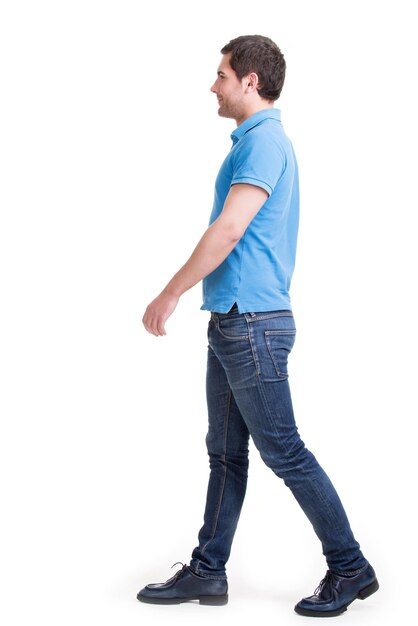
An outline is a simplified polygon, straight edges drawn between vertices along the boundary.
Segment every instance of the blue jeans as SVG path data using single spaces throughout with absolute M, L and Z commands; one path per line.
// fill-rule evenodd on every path
M 248 471 L 248 447 L 250 434 L 264 462 L 290 489 L 311 523 L 322 545 L 329 569 L 337 573 L 352 574 L 366 567 L 367 563 L 352 532 L 342 504 L 329 478 L 300 438 L 294 418 L 287 369 L 288 356 L 294 344 L 296 331 L 292 311 L 278 311 L 239 314 L 235 305 L 228 314 L 211 313 L 208 331 L 207 395 L 209 426 L 206 442 L 210 461 L 210 474 L 204 518 L 204 524 L 199 533 L 199 545 L 194 549 L 190 565 L 196 572 L 206 576 L 225 577 L 225 569 L 246 491 Z

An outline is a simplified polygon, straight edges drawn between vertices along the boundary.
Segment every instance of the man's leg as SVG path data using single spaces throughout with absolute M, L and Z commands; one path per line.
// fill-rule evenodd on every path
M 305 446 L 299 435 L 294 418 L 287 372 L 287 358 L 293 346 L 296 331 L 291 311 L 275 311 L 262 313 L 250 313 L 242 315 L 215 315 L 210 339 L 212 348 L 224 368 L 237 406 L 264 461 L 288 486 L 312 524 L 315 531 L 321 542 L 329 569 L 313 596 L 302 599 L 295 607 L 295 611 L 305 616 L 328 616 L 341 615 L 356 598 L 364 599 L 375 592 L 379 586 L 374 570 L 364 557 L 350 527 L 349 522 L 341 502 L 330 480 L 313 455 Z
M 367 563 L 352 532 L 342 504 L 330 480 L 313 455 L 305 446 L 299 435 L 295 422 L 287 374 L 287 358 L 293 346 L 296 330 L 291 312 L 282 311 L 230 316 L 217 315 L 211 337 L 211 345 L 224 369 L 238 408 L 264 461 L 288 486 L 312 524 L 315 531 L 321 542 L 329 568 L 336 573 L 353 574 L 366 567 Z
M 200 604 L 219 605 L 227 604 L 228 598 L 228 585 L 225 572 L 225 564 L 228 559 L 234 534 L 245 495 L 248 470 L 248 451 L 249 433 L 235 402 L 223 368 L 213 351 L 210 347 L 208 353 L 207 382 L 207 397 L 209 420 L 209 428 L 206 440 L 210 459 L 210 474 L 204 520 L 204 524 L 199 534 L 199 544 L 193 552 L 190 566 L 185 565 L 171 578 L 164 583 L 151 584 L 139 591 L 137 598 L 142 602 L 158 604 L 176 604 L 193 600 L 198 600 Z
M 210 463 L 210 472 L 203 526 L 198 537 L 199 545 L 194 549 L 190 565 L 194 572 L 206 576 L 225 577 L 225 565 L 229 557 L 231 546 L 245 496 L 248 472 L 248 452 L 249 432 L 235 401 L 223 367 L 210 346 L 208 352 L 207 377 L 207 397 L 209 424 L 206 440 Z

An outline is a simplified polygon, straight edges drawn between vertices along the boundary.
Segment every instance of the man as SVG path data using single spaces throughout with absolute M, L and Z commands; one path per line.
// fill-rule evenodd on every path
M 354 537 L 340 499 L 326 474 L 300 438 L 294 419 L 287 372 L 287 360 L 295 339 L 295 327 L 289 295 L 290 282 L 294 268 L 299 210 L 298 170 L 293 148 L 282 127 L 279 110 L 273 107 L 281 92 L 285 75 L 285 59 L 275 43 L 263 36 L 244 36 L 232 40 L 221 51 L 223 56 L 211 91 L 217 96 L 220 116 L 235 119 L 237 127 L 231 136 L 233 143 L 216 179 L 215 198 L 209 226 L 189 259 L 146 310 L 142 321 L 147 331 L 157 336 L 165 335 L 165 322 L 174 310 L 182 294 L 203 279 L 203 310 L 211 311 L 208 334 L 207 397 L 209 420 L 207 444 L 211 470 L 203 525 L 190 562 L 165 583 L 145 586 L 136 596 L 143 602 L 166 604 L 198 599 L 201 604 L 222 605 L 228 600 L 225 568 L 246 491 L 248 463 L 248 443 L 251 436 L 264 461 L 288 486 L 312 524 L 321 544 L 329 569 L 314 595 L 301 600 L 294 609 L 300 614 L 310 616 L 332 616 L 341 614 L 353 600 L 371 595 L 379 586 L 373 569 L 363 555 Z

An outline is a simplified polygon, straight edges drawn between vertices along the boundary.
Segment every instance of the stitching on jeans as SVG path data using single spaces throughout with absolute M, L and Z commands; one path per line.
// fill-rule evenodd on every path
M 338 575 L 342 575 L 353 576 L 363 572 L 366 571 L 369 566 L 369 564 L 367 561 L 366 565 L 361 568 L 354 570 L 344 571 L 340 571 L 332 569 L 332 572 Z
M 268 336 L 272 336 L 291 335 L 296 335 L 296 330 L 294 329 L 285 329 L 281 330 L 268 330 L 264 331 L 265 335 Z
M 192 572 L 192 573 L 196 574 L 201 577 L 208 578 L 206 579 L 219 580 L 225 581 L 227 580 L 226 576 L 224 577 L 220 576 L 208 575 L 203 571 L 198 569 L 200 568 L 196 568 L 190 565 L 189 564 L 189 568 Z
M 252 320 L 246 317 L 248 326 L 249 333 L 248 337 L 251 349 L 253 356 L 257 379 L 258 378 L 260 377 L 260 368 L 258 360 L 254 343 L 253 338 L 253 330 L 249 323 Z
M 276 433 L 277 439 L 282 449 L 280 451 L 280 455 L 287 459 L 291 457 L 292 453 L 292 449 L 288 449 L 283 443 L 283 439 L 280 431 L 277 426 L 265 394 L 264 386 L 270 384 L 276 384 L 274 383 L 267 383 L 263 381 L 260 375 L 258 377 L 257 385 L 262 403 L 267 416 L 273 431 Z M 318 494 L 326 509 L 330 513 L 329 505 L 323 498 L 321 493 L 316 489 L 315 490 L 317 494 Z M 317 488 L 314 480 L 314 482 L 314 488 Z M 299 435 L 299 441 L 302 441 L 300 437 Z
M 256 313 L 254 317 L 249 319 L 248 321 L 250 321 L 254 322 L 260 320 L 269 319 L 277 317 L 293 317 L 293 313 L 289 311 L 289 312 L 285 311 L 285 312 L 278 313 L 264 314 L 266 315 Z
M 283 449 L 282 438 L 274 420 L 264 392 L 264 384 L 276 384 L 274 383 L 265 383 L 260 377 L 258 381 L 258 386 L 261 398 L 267 415 L 270 423 L 277 436 L 278 440 Z M 287 456 L 287 452 L 288 451 L 284 450 L 284 455 Z
M 278 364 L 275 359 L 273 349 L 271 343 L 270 336 L 265 330 L 265 340 L 268 352 L 270 356 L 274 369 L 275 370 L 277 375 L 277 379 L 282 381 L 288 379 L 288 374 L 280 370 Z
M 224 443 L 224 452 L 223 456 L 224 468 L 224 476 L 220 495 L 217 509 L 213 526 L 210 539 L 206 543 L 201 550 L 201 554 L 204 553 L 209 543 L 213 540 L 216 530 L 219 518 L 221 506 L 222 506 L 224 491 L 226 480 L 227 475 L 226 452 L 227 441 L 229 421 L 230 408 L 232 393 L 231 389 L 229 387 L 228 393 L 228 397 L 226 413 L 224 421 L 225 428 Z
M 225 335 L 223 331 L 221 329 L 218 322 L 217 329 L 218 331 L 223 338 L 229 341 L 243 340 L 247 340 L 248 339 L 248 335 L 234 336 L 229 336 Z
M 290 458 L 292 454 L 292 450 L 283 445 L 283 440 L 274 420 L 268 403 L 264 391 L 264 384 L 275 384 L 273 383 L 264 383 L 259 377 L 258 385 L 260 396 L 270 423 L 273 429 L 276 434 L 282 448 L 280 452 L 286 459 Z M 316 489 L 316 484 L 313 480 L 313 485 L 317 494 L 321 500 L 328 514 L 332 514 L 328 501 L 327 503 L 322 496 L 321 492 Z M 299 441 L 302 441 L 300 437 L 299 435 Z M 305 471 L 304 469 L 301 471 Z
M 216 324 L 217 329 L 221 336 L 225 339 L 230 341 L 241 340 L 246 340 L 248 339 L 248 335 L 244 335 L 230 336 L 227 335 L 221 330 L 220 325 L 220 321 L 218 317 Z
M 276 360 L 271 340 L 271 337 L 275 337 L 290 336 L 296 337 L 296 330 L 285 330 L 283 331 L 264 331 L 264 337 L 268 352 L 277 375 L 278 380 L 282 381 L 289 379 L 289 374 L 281 370 L 279 366 L 278 360 Z M 286 349 L 289 354 L 291 349 L 291 347 L 290 350 Z

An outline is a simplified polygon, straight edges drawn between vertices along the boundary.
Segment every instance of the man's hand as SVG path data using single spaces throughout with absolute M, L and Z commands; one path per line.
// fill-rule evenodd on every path
M 148 305 L 142 320 L 145 327 L 148 332 L 156 336 L 161 336 L 166 335 L 165 326 L 165 322 L 175 309 L 179 301 L 179 297 L 169 293 L 164 290 L 161 294 Z

